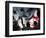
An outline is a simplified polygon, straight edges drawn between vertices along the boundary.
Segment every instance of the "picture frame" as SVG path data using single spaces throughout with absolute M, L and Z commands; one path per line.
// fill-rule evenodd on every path
M 5 35 L 6 37 L 16 37 L 17 36 L 18 37 L 18 36 L 32 36 L 32 35 L 44 35 L 45 34 L 45 3 L 36 3 L 36 2 L 18 2 L 18 1 L 7 1 L 5 2 Z M 29 22 L 28 17 L 29 15 L 28 14 L 29 14 L 29 10 L 28 9 L 30 9 L 30 12 L 32 12 L 30 15 L 33 13 L 33 11 L 36 12 L 34 10 L 38 9 L 39 11 L 38 11 L 39 12 L 38 14 L 40 15 L 37 17 L 41 20 L 39 20 L 40 22 L 39 22 L 38 26 L 36 26 L 35 28 L 32 29 L 32 28 L 28 28 L 28 25 L 27 28 L 25 27 L 23 31 L 23 26 L 22 29 L 16 26 L 17 27 L 13 26 L 14 24 L 13 22 L 14 20 L 12 19 L 14 15 L 15 15 L 15 17 L 17 17 L 18 16 L 19 17 L 20 16 L 20 17 L 22 17 L 23 20 L 23 17 L 26 18 L 27 17 L 27 20 L 26 21 L 28 20 Z M 20 14 L 19 14 L 19 12 L 18 12 L 20 9 L 23 8 L 20 12 Z M 23 15 L 25 14 L 26 15 L 27 14 L 27 16 L 24 17 Z M 17 10 L 17 14 L 13 14 L 16 13 Z M 24 23 L 28 23 L 24 21 Z M 28 10 L 28 12 L 25 11 Z M 23 11 L 24 11 L 24 14 L 23 14 Z M 33 17 L 33 18 L 36 18 L 36 17 Z M 20 21 L 19 21 L 19 24 L 20 24 Z M 35 24 L 37 23 L 35 22 Z M 16 28 L 14 29 L 14 27 Z M 17 19 L 17 18 L 14 18 Z M 39 28 L 36 28 L 39 27 Z M 23 10 L 23 9 L 25 9 Z M 40 9 L 40 10 L 39 9 Z M 22 11 L 22 12 L 21 11 Z M 21 13 L 22 13 L 22 14 Z M 34 13 L 35 14 L 35 13 Z M 17 15 L 18 14 L 18 15 Z M 21 15 L 20 14 L 21 14 Z M 17 16 L 16 15 L 17 15 Z M 19 15 L 19 16 L 18 15 Z M 36 15 L 37 16 L 37 15 Z M 19 20 L 20 20 L 20 19 Z M 13 20 L 13 21 L 12 20 Z M 15 22 L 16 23 L 16 22 Z M 15 24 L 16 25 L 16 24 Z M 42 26 L 41 26 L 42 25 Z M 21 26 L 20 26 L 21 27 Z M 31 27 L 31 26 L 30 26 Z M 28 30 L 27 30 L 28 29 Z

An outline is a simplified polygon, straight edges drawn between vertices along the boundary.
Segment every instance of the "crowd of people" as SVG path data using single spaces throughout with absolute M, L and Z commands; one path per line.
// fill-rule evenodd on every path
M 35 30 L 40 29 L 40 9 L 36 8 L 24 8 L 18 7 L 14 7 L 13 10 L 13 31 L 24 30 Z

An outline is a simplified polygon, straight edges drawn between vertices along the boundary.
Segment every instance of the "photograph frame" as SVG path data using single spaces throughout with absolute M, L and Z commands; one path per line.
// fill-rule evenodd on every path
M 44 35 L 45 33 L 45 3 L 41 3 L 33 2 L 24 2 L 12 1 L 6 1 L 5 4 L 5 36 L 8 37 L 14 37 L 18 36 L 16 37 L 21 36 L 27 36 L 38 35 Z M 43 20 L 43 26 L 44 24 L 43 30 L 44 28 L 43 33 L 33 34 L 28 34 L 16 35 L 9 35 L 9 3 L 17 3 L 28 4 L 34 4 L 39 5 L 43 5 L 43 13 L 44 11 L 43 16 L 44 19 Z

